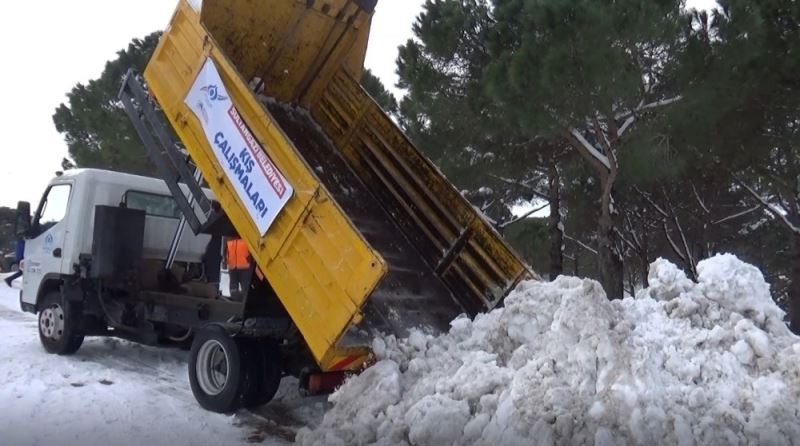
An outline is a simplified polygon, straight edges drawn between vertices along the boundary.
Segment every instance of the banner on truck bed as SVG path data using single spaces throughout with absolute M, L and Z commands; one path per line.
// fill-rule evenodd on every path
M 210 145 L 228 180 L 233 184 L 240 199 L 245 205 L 250 216 L 263 236 L 291 197 L 293 193 L 292 187 L 278 170 L 251 132 L 231 100 L 213 61 L 208 58 L 186 98 L 185 103 L 194 113 L 201 123 Z

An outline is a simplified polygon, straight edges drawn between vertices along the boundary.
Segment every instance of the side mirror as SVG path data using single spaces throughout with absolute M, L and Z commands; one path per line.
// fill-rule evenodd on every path
M 30 202 L 20 201 L 17 206 L 16 216 L 15 223 L 15 235 L 19 237 L 23 237 L 29 234 L 31 226 Z

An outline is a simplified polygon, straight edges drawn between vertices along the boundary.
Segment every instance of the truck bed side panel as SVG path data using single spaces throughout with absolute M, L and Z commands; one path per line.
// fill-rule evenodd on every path
M 472 314 L 492 308 L 525 276 L 534 277 L 480 214 L 445 178 L 441 172 L 411 144 L 397 126 L 377 105 L 346 70 L 342 69 L 336 74 L 319 101 L 311 110 L 313 117 L 340 150 L 350 165 L 396 219 L 399 226 L 420 253 L 452 291 L 466 310 Z
M 335 344 L 349 326 L 360 318 L 359 310 L 386 272 L 385 262 L 370 247 L 316 179 L 281 130 L 257 100 L 229 60 L 210 40 L 197 15 L 186 2 L 182 1 L 145 72 L 148 85 L 236 229 L 246 242 L 254 259 L 262 269 L 306 341 L 314 356 L 323 368 L 330 368 L 342 359 L 343 354 L 336 351 Z M 200 125 L 183 101 L 207 57 L 211 57 L 216 64 L 231 97 L 249 127 L 272 160 L 295 189 L 295 194 L 263 239 L 217 163 Z

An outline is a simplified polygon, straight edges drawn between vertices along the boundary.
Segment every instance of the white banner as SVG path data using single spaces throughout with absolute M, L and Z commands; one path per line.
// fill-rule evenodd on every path
M 263 236 L 293 194 L 293 189 L 269 158 L 261 146 L 252 134 L 231 100 L 213 61 L 208 57 L 185 101 L 186 105 L 191 109 L 202 124 L 206 136 L 229 181 L 233 184 L 240 199 L 245 205 L 252 219 Z

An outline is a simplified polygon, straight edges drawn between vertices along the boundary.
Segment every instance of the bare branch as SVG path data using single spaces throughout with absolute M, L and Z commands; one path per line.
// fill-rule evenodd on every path
M 661 100 L 645 104 L 643 101 L 635 108 L 615 115 L 615 119 L 620 120 L 618 119 L 628 118 L 640 112 L 657 108 L 673 104 L 682 100 L 684 98 L 679 95 L 674 97 Z
M 582 242 L 574 238 L 569 236 L 566 234 L 564 234 L 564 238 L 568 240 L 571 240 L 584 249 L 596 255 L 598 255 L 598 251 Z
M 638 249 L 636 245 L 627 239 L 625 237 L 621 231 L 617 228 L 615 228 L 615 232 L 620 240 L 622 241 L 631 248 L 634 252 L 638 252 Z
M 665 218 L 669 218 L 669 214 L 654 202 L 648 194 L 642 191 L 638 187 L 634 187 L 637 193 L 641 195 L 655 210 Z
M 777 192 L 776 194 L 778 199 L 778 203 L 777 204 L 784 213 L 788 213 L 789 211 L 789 206 L 787 201 L 784 197 L 779 187 Z
M 686 262 L 686 258 L 679 248 L 670 235 L 666 220 L 663 223 L 663 230 L 666 238 L 675 254 L 678 255 L 683 262 Z
M 684 98 L 680 95 L 679 95 L 672 98 L 664 99 L 640 106 L 636 111 L 642 111 L 670 105 L 680 101 Z
M 643 100 L 635 109 L 615 115 L 615 119 L 619 120 L 624 118 L 625 120 L 617 132 L 618 137 L 621 137 L 632 125 L 635 121 L 637 117 L 636 115 L 641 112 L 673 104 L 682 100 L 682 96 L 677 96 L 675 97 L 661 100 L 646 104 L 645 105 Z
M 734 176 L 734 180 L 747 191 L 771 214 L 776 218 L 780 219 L 789 230 L 794 233 L 800 235 L 800 228 L 792 223 L 789 219 L 786 212 L 776 207 L 776 206 L 769 202 L 762 196 L 738 177 Z
M 607 169 L 611 170 L 611 165 L 607 156 L 603 154 L 595 147 L 577 130 L 577 129 L 573 128 L 569 130 L 571 136 L 577 140 L 580 145 L 585 152 L 601 164 Z
M 741 217 L 762 209 L 763 206 L 759 204 L 752 208 L 732 215 L 723 218 L 710 224 L 714 225 L 721 224 L 734 219 Z
M 636 226 L 631 218 L 631 213 L 625 212 L 623 217 L 625 225 L 627 225 L 628 230 L 631 236 L 633 242 L 637 247 L 637 252 L 642 249 L 643 245 L 642 241 L 638 234 L 638 231 L 636 230 Z M 640 215 L 636 215 L 640 221 L 644 219 L 644 216 Z
M 631 126 L 634 122 L 635 120 L 635 116 L 629 116 L 623 123 L 620 127 L 617 133 L 618 133 L 618 137 L 621 137 Z
M 673 220 L 681 238 L 686 256 L 687 263 L 689 267 L 693 274 L 696 273 L 696 268 L 693 256 L 689 247 L 687 239 L 684 231 L 677 216 L 673 211 Z
M 711 214 L 711 212 L 700 197 L 694 184 L 692 184 L 692 189 L 695 197 L 698 203 L 705 213 L 710 214 Z
M 487 174 L 491 177 L 508 184 L 518 186 L 523 188 L 527 190 L 537 197 L 545 200 L 549 200 L 549 196 L 546 194 L 541 192 L 534 187 L 527 183 L 512 179 L 503 177 L 493 174 Z
M 505 228 L 524 219 L 525 219 L 534 214 L 548 207 L 549 203 L 534 209 L 522 215 L 499 225 L 500 228 Z

